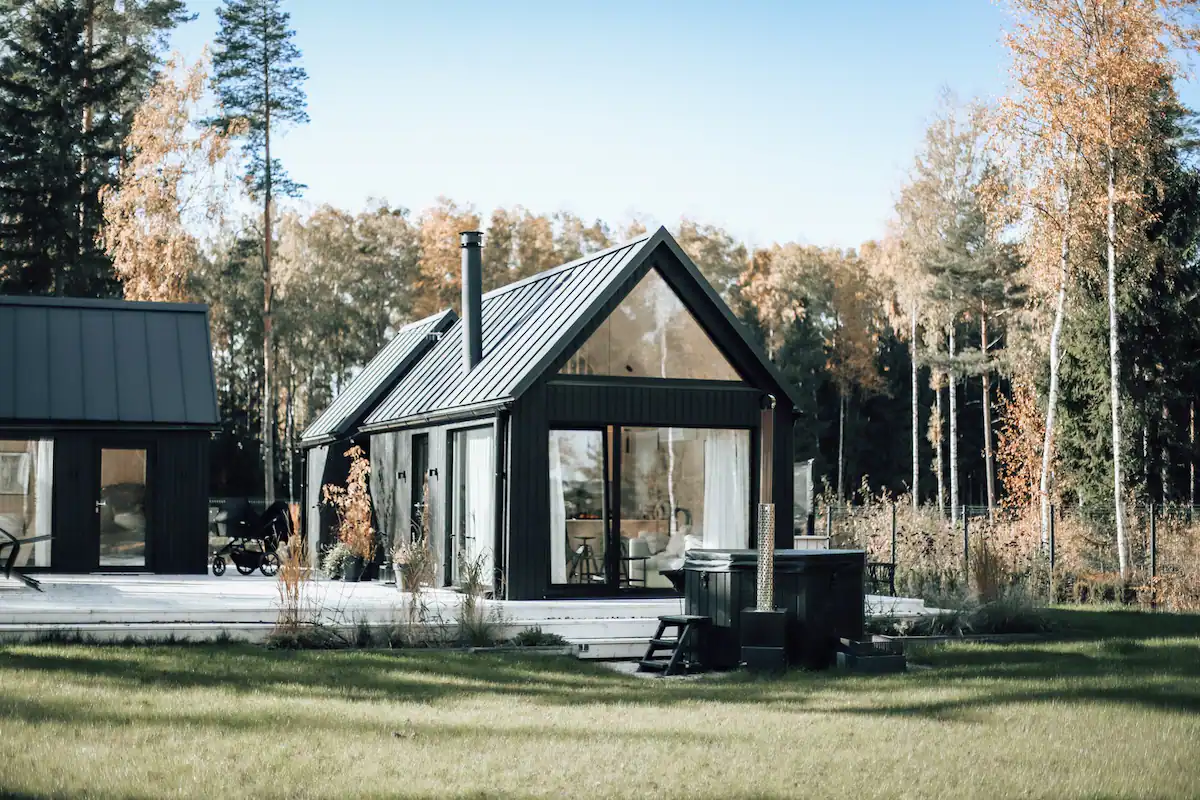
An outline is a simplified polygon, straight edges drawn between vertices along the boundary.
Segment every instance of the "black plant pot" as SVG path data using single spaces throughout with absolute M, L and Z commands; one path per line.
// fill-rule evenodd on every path
M 365 568 L 365 560 L 360 556 L 349 556 L 344 561 L 342 567 L 342 578 L 343 582 L 357 582 L 362 579 Z
M 746 609 L 741 612 L 741 650 L 742 662 L 749 670 L 765 672 L 783 672 L 787 666 L 787 612 L 783 609 L 764 611 L 753 609 Z

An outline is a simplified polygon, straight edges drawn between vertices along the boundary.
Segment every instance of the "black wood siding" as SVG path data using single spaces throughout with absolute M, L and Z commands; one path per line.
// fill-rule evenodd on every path
M 147 449 L 148 502 L 147 507 L 147 570 L 169 574 L 204 574 L 207 569 L 208 541 L 208 485 L 209 433 L 205 431 L 158 431 L 150 430 L 108 431 L 64 430 L 56 431 L 0 430 L 0 439 L 51 438 L 54 442 L 53 516 L 50 571 L 68 573 L 92 572 L 98 568 L 99 544 L 96 506 L 99 484 L 99 447 Z
M 152 481 L 150 488 L 152 515 L 151 567 L 155 572 L 171 574 L 204 574 L 207 569 L 208 541 L 208 477 L 209 435 L 205 433 L 179 432 L 159 434 L 155 437 L 150 462 Z

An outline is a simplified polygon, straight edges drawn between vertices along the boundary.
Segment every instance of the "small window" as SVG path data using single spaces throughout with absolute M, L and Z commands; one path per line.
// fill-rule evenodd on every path
M 22 568 L 51 566 L 51 543 L 48 537 L 52 534 L 53 442 L 47 438 L 26 440 L 0 440 L 0 529 L 19 540 L 34 540 L 18 549 L 15 567 Z M 4 553 L 6 558 L 9 552 L 6 547 Z M 7 535 L 0 540 L 9 541 Z
M 740 377 L 667 283 L 656 270 L 650 270 L 561 370 L 561 374 L 677 379 L 739 381 Z

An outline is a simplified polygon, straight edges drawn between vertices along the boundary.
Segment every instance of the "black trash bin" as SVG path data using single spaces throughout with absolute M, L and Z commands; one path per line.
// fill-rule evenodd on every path
M 865 553 L 860 550 L 779 550 L 774 555 L 774 605 L 788 613 L 788 664 L 818 669 L 830 666 L 839 637 L 862 638 L 864 619 L 864 587 Z M 712 617 L 712 623 L 702 640 L 700 658 L 706 667 L 717 669 L 735 668 L 740 660 L 741 636 L 741 610 L 756 606 L 757 550 L 691 550 L 686 553 L 684 568 L 685 613 Z

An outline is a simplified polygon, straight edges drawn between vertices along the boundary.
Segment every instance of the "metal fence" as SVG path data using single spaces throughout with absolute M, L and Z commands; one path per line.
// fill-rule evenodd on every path
M 866 549 L 869 562 L 893 565 L 897 593 L 930 598 L 1001 586 L 1019 585 L 1055 602 L 1107 600 L 1182 608 L 1200 608 L 1200 512 L 1193 506 L 1167 504 L 1131 504 L 1125 509 L 1128 580 L 1121 580 L 1113 509 L 1102 507 L 1051 508 L 1048 529 L 1043 539 L 1039 508 L 997 508 L 991 514 L 986 506 L 961 506 L 953 516 L 947 511 L 895 502 L 876 502 L 857 505 L 819 504 L 815 511 L 814 532 L 829 537 L 830 546 Z

